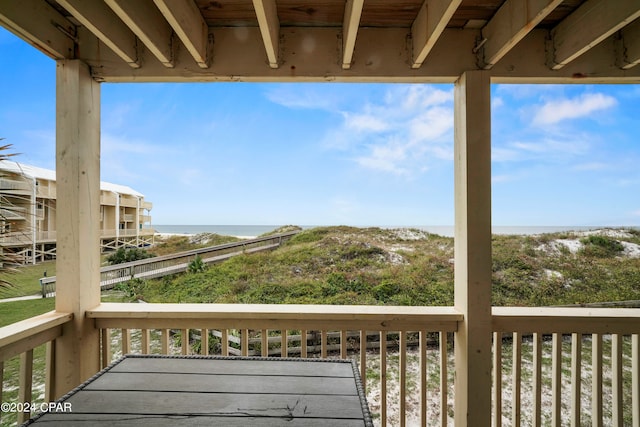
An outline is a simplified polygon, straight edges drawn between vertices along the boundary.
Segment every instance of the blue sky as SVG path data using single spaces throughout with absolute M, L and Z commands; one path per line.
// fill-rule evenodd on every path
M 211 83 L 207 84 L 144 84 L 102 84 L 102 180 L 133 187 L 155 205 L 151 213 L 155 224 L 453 225 L 453 85 L 440 85 Z M 492 89 L 492 139 L 493 225 L 640 225 L 640 85 L 494 85 Z M 20 153 L 17 161 L 51 169 L 55 168 L 55 62 L 0 27 L 0 135 Z

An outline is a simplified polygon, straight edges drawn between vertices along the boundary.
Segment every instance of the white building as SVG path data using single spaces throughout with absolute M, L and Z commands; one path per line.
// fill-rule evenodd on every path
M 56 251 L 56 171 L 10 161 L 0 161 L 0 223 L 2 232 L 0 236 L 0 246 L 4 252 L 11 252 L 22 257 L 24 264 L 55 257 Z M 153 243 L 154 231 L 151 227 L 151 203 L 144 200 L 144 195 L 126 186 L 101 181 L 100 202 L 100 245 L 102 250 L 124 246 L 143 246 Z

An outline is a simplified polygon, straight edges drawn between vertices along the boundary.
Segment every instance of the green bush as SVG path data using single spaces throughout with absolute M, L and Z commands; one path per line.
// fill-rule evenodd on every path
M 592 235 L 580 240 L 585 245 L 581 252 L 585 255 L 589 256 L 604 257 L 614 256 L 618 253 L 623 251 L 624 249 L 623 245 L 618 241 L 614 239 L 604 236 Z
M 156 256 L 143 249 L 137 248 L 125 248 L 121 247 L 112 254 L 108 256 L 106 260 L 111 265 L 119 264 L 129 262 L 150 258 Z
M 135 300 L 142 299 L 145 288 L 147 284 L 145 280 L 139 278 L 135 278 L 126 282 L 121 282 L 114 286 L 114 289 L 120 291 L 124 292 L 130 299 Z
M 195 258 L 195 259 L 191 261 L 188 265 L 188 272 L 191 273 L 200 273 L 205 271 L 206 267 L 206 265 L 198 253 Z

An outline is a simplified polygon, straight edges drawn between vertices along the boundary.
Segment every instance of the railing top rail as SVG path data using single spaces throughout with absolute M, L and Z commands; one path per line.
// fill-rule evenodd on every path
M 97 327 L 148 328 L 179 327 L 191 328 L 200 327 L 219 327 L 259 329 L 303 329 L 307 327 L 320 330 L 330 330 L 337 328 L 348 330 L 387 330 L 391 331 L 410 330 L 418 331 L 422 330 L 455 331 L 459 322 L 464 316 L 453 307 L 372 306 L 354 306 L 274 304 L 147 304 L 125 303 L 103 303 L 95 308 L 86 312 L 87 317 L 96 319 Z
M 550 333 L 609 333 L 630 334 L 640 332 L 640 308 L 605 308 L 583 307 L 492 307 L 493 322 L 493 331 L 500 332 L 514 332 L 529 333 L 533 332 Z
M 63 324 L 73 319 L 73 314 L 62 312 L 52 311 L 47 313 L 8 325 L 0 328 L 0 348 L 3 348 L 28 337 Z
M 365 317 L 376 317 L 385 318 L 390 316 L 415 317 L 434 317 L 449 321 L 459 321 L 463 319 L 463 315 L 453 307 L 435 306 L 375 306 L 353 305 L 279 304 L 219 304 L 153 303 L 149 304 L 127 303 L 102 303 L 96 307 L 86 312 L 88 318 L 172 318 L 176 317 L 187 318 L 198 318 L 216 316 L 239 319 L 271 319 L 275 317 L 282 319 L 316 319 L 320 320 L 328 318 L 339 320 L 353 320 Z

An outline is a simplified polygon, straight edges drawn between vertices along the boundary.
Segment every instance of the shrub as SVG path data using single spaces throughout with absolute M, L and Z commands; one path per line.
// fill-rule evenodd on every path
M 156 256 L 149 253 L 146 250 L 138 248 L 123 248 L 121 247 L 115 252 L 107 257 L 107 262 L 112 265 L 135 261 L 150 258 Z
M 623 245 L 618 241 L 605 236 L 592 235 L 580 240 L 585 245 L 581 252 L 587 256 L 605 257 L 613 256 L 624 250 Z
M 200 273 L 206 270 L 206 265 L 198 253 L 196 256 L 188 265 L 188 272 L 191 273 Z

